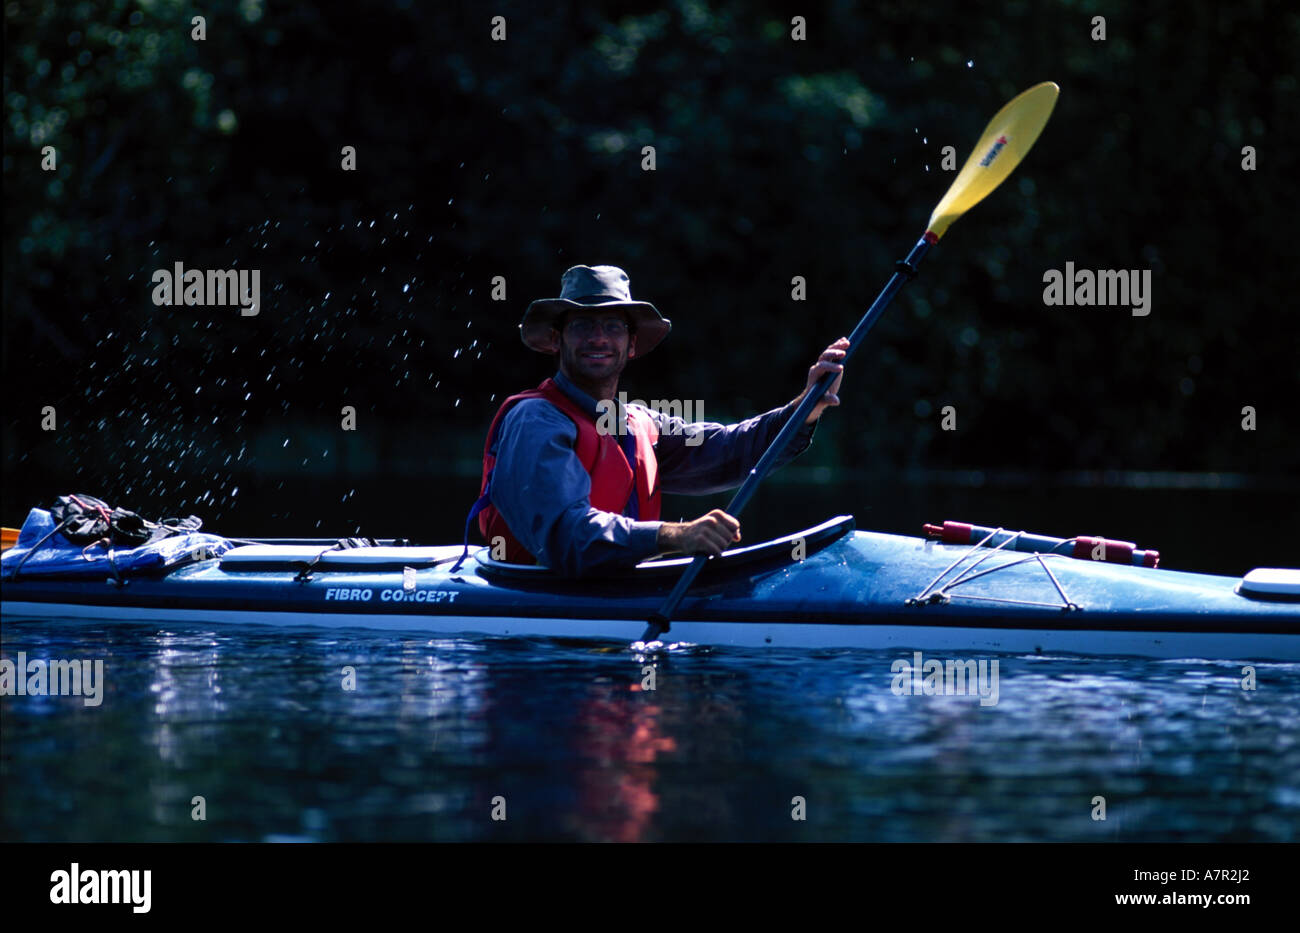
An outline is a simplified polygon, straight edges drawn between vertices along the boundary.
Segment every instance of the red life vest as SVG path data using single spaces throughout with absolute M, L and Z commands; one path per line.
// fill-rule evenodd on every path
M 570 418 L 578 429 L 574 452 L 591 478 L 590 505 L 597 510 L 623 514 L 635 490 L 638 506 L 638 521 L 659 520 L 661 499 L 657 478 L 657 461 L 653 447 L 658 438 L 657 426 L 650 416 L 637 408 L 627 407 L 628 429 L 635 442 L 635 472 L 629 463 L 617 435 L 598 432 L 595 418 L 579 406 L 549 377 L 536 388 L 511 396 L 504 401 L 493 419 L 485 442 L 480 497 L 486 494 L 496 458 L 491 451 L 501 423 L 508 411 L 520 401 L 537 398 L 545 399 Z M 489 544 L 497 535 L 504 539 L 506 547 L 505 560 L 516 563 L 535 563 L 535 557 L 526 550 L 511 533 L 503 517 L 489 500 L 478 515 L 479 529 Z

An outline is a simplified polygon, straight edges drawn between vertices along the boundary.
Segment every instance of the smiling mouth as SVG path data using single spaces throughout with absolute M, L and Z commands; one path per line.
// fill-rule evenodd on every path
M 580 354 L 580 358 L 595 360 L 607 360 L 613 358 L 614 354 L 610 352 L 588 352 Z

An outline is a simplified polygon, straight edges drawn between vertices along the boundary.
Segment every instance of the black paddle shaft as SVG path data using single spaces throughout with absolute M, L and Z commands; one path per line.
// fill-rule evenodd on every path
M 738 517 L 753 496 L 762 480 L 769 474 L 815 406 L 829 388 L 838 373 L 829 372 L 823 374 L 806 395 L 750 473 L 726 508 L 728 514 Z M 916 275 L 917 266 L 937 239 L 927 233 L 915 244 L 906 258 L 897 264 L 897 270 L 855 328 L 849 338 L 850 343 L 843 362 L 847 362 L 899 290 Z M 642 641 L 653 641 L 669 629 L 671 619 L 688 590 L 710 557 L 706 554 L 697 554 L 661 606 L 651 617 Z

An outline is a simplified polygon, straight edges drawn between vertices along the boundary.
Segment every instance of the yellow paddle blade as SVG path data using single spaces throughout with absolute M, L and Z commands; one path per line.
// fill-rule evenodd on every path
M 0 550 L 6 550 L 15 545 L 18 539 L 20 530 L 15 528 L 3 527 L 0 531 Z
M 931 216 L 928 231 L 936 242 L 952 223 L 989 194 L 1008 177 L 1029 151 L 1047 123 L 1059 94 L 1059 88 L 1054 82 L 1043 82 L 1021 93 L 1005 105 L 988 124 L 960 172 Z

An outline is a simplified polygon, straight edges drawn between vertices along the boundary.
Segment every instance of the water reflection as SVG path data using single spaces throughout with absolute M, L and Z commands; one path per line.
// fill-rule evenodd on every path
M 798 652 L 691 649 L 642 654 L 544 640 L 428 638 L 386 634 L 138 625 L 80 626 L 6 620 L 0 635 L 5 656 L 104 657 L 108 692 L 101 708 L 39 698 L 4 698 L 0 834 L 15 841 L 482 840 L 1160 841 L 1300 841 L 1300 664 L 1254 664 L 1259 689 L 1243 690 L 1241 666 L 1230 663 L 1004 656 L 999 703 L 982 708 L 975 696 L 898 696 L 891 691 L 891 652 Z M 509 820 L 493 823 L 489 801 L 498 794 L 509 799 Z M 1092 796 L 1107 797 L 1107 821 L 1090 819 Z M 791 820 L 791 797 L 807 798 L 807 821 Z M 206 798 L 207 820 L 190 818 L 195 795 Z M 345 667 L 355 670 L 355 690 L 345 688 Z M 655 689 L 642 686 L 649 666 Z
M 626 684 L 600 683 L 591 685 L 586 699 L 579 705 L 575 723 L 575 750 L 579 759 L 577 807 L 572 816 L 573 830 L 585 841 L 641 842 L 660 803 L 654 788 L 659 755 L 677 750 L 677 741 L 664 731 L 664 709 L 640 683 Z
M 222 695 L 219 640 L 214 632 L 180 633 L 162 631 L 153 640 L 155 649 L 150 656 L 150 680 L 148 688 L 154 699 L 154 727 L 150 742 L 163 763 L 176 767 L 186 767 L 182 742 L 186 731 L 183 726 L 197 722 L 214 720 L 227 711 L 227 705 Z
M 347 837 L 376 815 L 397 808 L 408 814 L 440 814 L 463 809 L 469 793 L 445 784 L 436 765 L 441 740 L 449 734 L 454 754 L 464 754 L 486 745 L 487 674 L 483 644 L 454 639 L 406 638 L 394 642 L 364 634 L 352 639 L 307 634 L 162 631 L 148 639 L 145 660 L 152 706 L 143 742 L 155 751 L 156 764 L 147 771 L 153 822 L 164 827 L 189 824 L 196 795 L 240 838 L 248 838 L 239 826 L 268 818 L 280 828 L 252 836 L 269 841 L 306 841 Z M 232 692 L 225 688 L 226 676 L 235 676 L 239 687 Z M 238 777 L 251 770 L 260 777 L 256 783 Z

